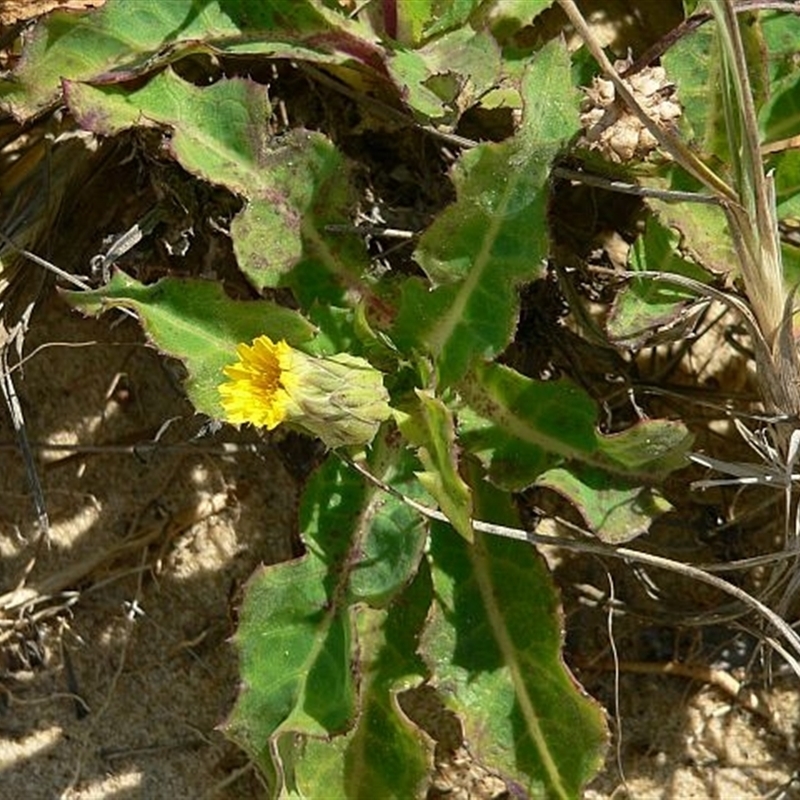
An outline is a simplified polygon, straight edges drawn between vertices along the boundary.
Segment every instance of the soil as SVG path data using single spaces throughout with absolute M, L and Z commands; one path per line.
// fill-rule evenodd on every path
M 301 437 L 212 428 L 194 413 L 181 388 L 181 369 L 148 346 L 136 322 L 117 312 L 92 320 L 74 312 L 34 264 L 22 261 L 14 281 L 35 308 L 24 339 L 25 365 L 12 372 L 50 525 L 43 535 L 28 468 L 8 414 L 0 419 L 0 593 L 0 796 L 35 800 L 109 798 L 254 798 L 267 796 L 255 768 L 219 731 L 238 690 L 236 652 L 231 642 L 243 585 L 258 565 L 282 562 L 301 553 L 295 515 L 299 492 L 319 456 L 314 443 Z M 582 685 L 607 708 L 612 738 L 605 767 L 584 793 L 586 798 L 800 798 L 795 720 L 800 714 L 796 680 L 760 645 L 764 634 L 727 599 L 680 578 L 590 558 L 547 553 L 564 599 L 567 661 Z M 161 157 L 148 136 L 133 135 L 98 148 L 76 140 L 82 159 L 51 157 L 48 190 L 59 194 L 53 203 L 41 204 L 41 174 L 14 187 L 43 215 L 40 228 L 23 231 L 31 247 L 71 272 L 86 273 L 90 258 L 159 203 L 168 209 L 165 225 L 119 264 L 142 280 L 166 274 L 215 276 L 234 297 L 251 293 L 237 274 L 225 228 L 239 202 L 221 191 L 200 185 Z M 570 375 L 591 392 L 616 427 L 630 423 L 639 411 L 687 420 L 700 437 L 747 461 L 747 453 L 696 401 L 756 396 L 749 362 L 734 345 L 737 321 L 722 316 L 688 349 L 681 342 L 631 355 L 587 341 L 570 315 L 555 268 L 546 279 L 524 288 L 520 333 L 505 359 L 532 376 Z M 446 172 L 453 155 L 419 131 L 369 131 L 360 108 L 302 69 L 278 63 L 273 79 L 273 101 L 290 123 L 325 131 L 354 162 L 367 217 L 372 202 L 390 227 L 420 230 L 454 195 Z M 698 471 L 677 472 L 664 489 L 675 507 L 646 538 L 648 549 L 700 562 L 718 562 L 771 551 L 782 500 L 764 492 L 687 492 Z M 584 266 L 618 266 L 642 218 L 638 203 L 556 184 L 552 222 L 558 263 L 569 266 L 576 293 L 590 307 L 612 303 L 614 288 Z M 470 757 L 468 747 L 421 696 L 415 699 L 441 743 L 430 798 L 510 798 L 505 784 Z M 509 133 L 510 117 L 467 118 L 463 134 L 501 138 Z M 519 499 L 523 511 L 544 508 L 578 519 L 554 497 L 530 492 Z M 385 255 L 394 271 L 414 269 L 408 245 Z M 674 394 L 649 395 L 643 388 L 657 383 Z M 192 227 L 187 251 L 178 247 Z
M 13 432 L 6 421 L 3 432 L 6 451 L 2 476 L 2 586 L 9 591 L 19 584 L 34 551 L 38 558 L 24 585 L 42 595 L 34 613 L 7 615 L 3 632 L 3 711 L 0 717 L 0 784 L 6 797 L 245 797 L 259 796 L 259 782 L 243 755 L 215 729 L 229 711 L 237 689 L 236 657 L 229 639 L 234 629 L 233 609 L 240 587 L 258 565 L 292 558 L 296 485 L 273 446 L 258 446 L 258 453 L 221 453 L 221 443 L 244 446 L 230 432 L 191 443 L 201 425 L 160 356 L 144 345 L 137 323 L 126 319 L 86 321 L 52 294 L 36 313 L 27 345 L 49 344 L 26 364 L 21 389 L 30 439 L 38 445 L 37 460 L 51 522 L 49 539 L 39 546 L 22 461 L 13 451 Z M 47 451 L 47 444 L 100 444 L 100 452 Z M 166 420 L 172 424 L 152 444 Z

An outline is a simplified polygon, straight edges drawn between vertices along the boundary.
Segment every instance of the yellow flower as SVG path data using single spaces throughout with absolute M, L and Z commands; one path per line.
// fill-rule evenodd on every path
M 270 430 L 285 421 L 321 438 L 327 446 L 362 445 L 372 440 L 381 422 L 388 418 L 391 412 L 381 374 L 365 360 L 345 353 L 319 359 L 292 348 L 284 341 L 273 343 L 268 336 L 259 336 L 251 345 L 241 344 L 236 347 L 240 361 L 223 369 L 229 381 L 218 386 L 227 421 L 236 424 L 250 423 Z
M 284 340 L 274 344 L 268 336 L 261 336 L 253 341 L 252 346 L 240 343 L 237 347 L 238 362 L 222 370 L 230 380 L 218 387 L 227 420 L 234 424 L 250 423 L 272 430 L 285 419 L 290 405 L 290 399 L 287 389 L 298 382 L 292 371 L 292 349 Z

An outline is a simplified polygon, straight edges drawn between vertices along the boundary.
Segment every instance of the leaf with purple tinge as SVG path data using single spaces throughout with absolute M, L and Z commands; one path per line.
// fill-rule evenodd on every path
M 255 55 L 299 59 L 332 64 L 360 62 L 385 75 L 384 53 L 371 30 L 313 0 L 294 0 L 290 3 L 198 2 L 194 0 L 170 0 L 161 3 L 148 0 L 108 0 L 102 8 L 82 14 L 57 11 L 39 21 L 28 38 L 23 58 L 14 72 L 14 80 L 0 85 L 0 102 L 19 118 L 31 117 L 57 101 L 62 79 L 99 84 L 121 83 L 158 70 L 179 59 L 193 53 Z
M 167 146 L 183 168 L 205 180 L 227 187 L 247 199 L 247 204 L 231 223 L 231 234 L 239 266 L 256 288 L 276 287 L 302 259 L 312 259 L 327 272 L 341 278 L 342 290 L 369 265 L 364 244 L 353 234 L 329 234 L 327 225 L 349 223 L 353 189 L 345 159 L 323 134 L 295 129 L 274 143 L 265 124 L 271 110 L 263 86 L 245 78 L 223 79 L 207 87 L 194 86 L 167 68 L 138 89 L 122 86 L 93 86 L 85 83 L 65 82 L 65 96 L 71 111 L 84 127 L 107 136 L 137 126 L 160 127 L 171 134 Z
M 582 785 L 598 767 L 606 737 L 604 718 L 596 703 L 582 694 L 561 660 L 563 618 L 548 569 L 534 549 L 508 540 L 476 533 L 475 544 L 468 545 L 445 525 L 433 525 L 430 546 L 435 600 L 419 651 L 432 670 L 431 684 L 438 688 L 448 708 L 460 716 L 472 754 L 507 780 L 523 786 L 532 796 L 564 800 L 579 797 Z M 473 483 L 478 517 L 495 523 L 519 527 L 511 498 L 478 478 Z

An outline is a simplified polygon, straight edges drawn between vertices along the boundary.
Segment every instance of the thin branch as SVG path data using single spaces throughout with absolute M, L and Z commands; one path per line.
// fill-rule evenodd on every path
M 713 15 L 705 10 L 687 18 L 656 42 L 643 53 L 627 68 L 621 73 L 621 77 L 626 78 L 637 73 L 657 60 L 681 39 L 692 33 L 711 20 Z M 795 0 L 739 0 L 734 7 L 737 14 L 763 10 L 774 10 L 800 15 L 800 8 Z
M 652 554 L 624 547 L 611 546 L 592 540 L 589 532 L 558 516 L 550 516 L 549 518 L 584 538 L 572 539 L 537 534 L 524 530 L 478 520 L 471 521 L 474 530 L 491 535 L 539 545 L 553 546 L 580 553 L 590 553 L 643 564 L 672 572 L 707 584 L 735 598 L 767 620 L 784 638 L 796 655 L 783 651 L 783 655 L 796 675 L 800 678 L 800 662 L 795 656 L 800 657 L 800 637 L 784 619 L 759 600 L 737 586 L 693 566 Z M 451 524 L 447 517 L 441 512 L 426 506 L 404 495 L 372 474 L 363 466 L 340 455 L 348 464 L 379 489 L 397 498 L 429 520 Z
M 646 198 L 651 197 L 667 202 L 693 202 L 712 205 L 721 205 L 720 199 L 714 195 L 708 195 L 695 192 L 669 190 L 646 187 L 622 181 L 611 179 L 577 170 L 568 169 L 563 167 L 555 167 L 551 173 L 554 177 L 569 180 L 607 190 Z

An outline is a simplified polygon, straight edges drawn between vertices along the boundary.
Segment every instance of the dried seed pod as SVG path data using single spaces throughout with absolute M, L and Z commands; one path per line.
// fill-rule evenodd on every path
M 619 163 L 646 156 L 657 147 L 657 141 L 640 119 L 617 100 L 613 82 L 597 76 L 587 90 L 582 106 L 581 122 L 583 126 L 585 142 L 590 148 L 599 150 L 610 160 Z M 623 81 L 649 117 L 662 127 L 672 127 L 683 111 L 677 98 L 675 85 L 667 81 L 665 70 L 659 66 L 646 68 Z M 629 65 L 629 61 L 617 61 L 614 65 L 618 72 L 623 72 Z

